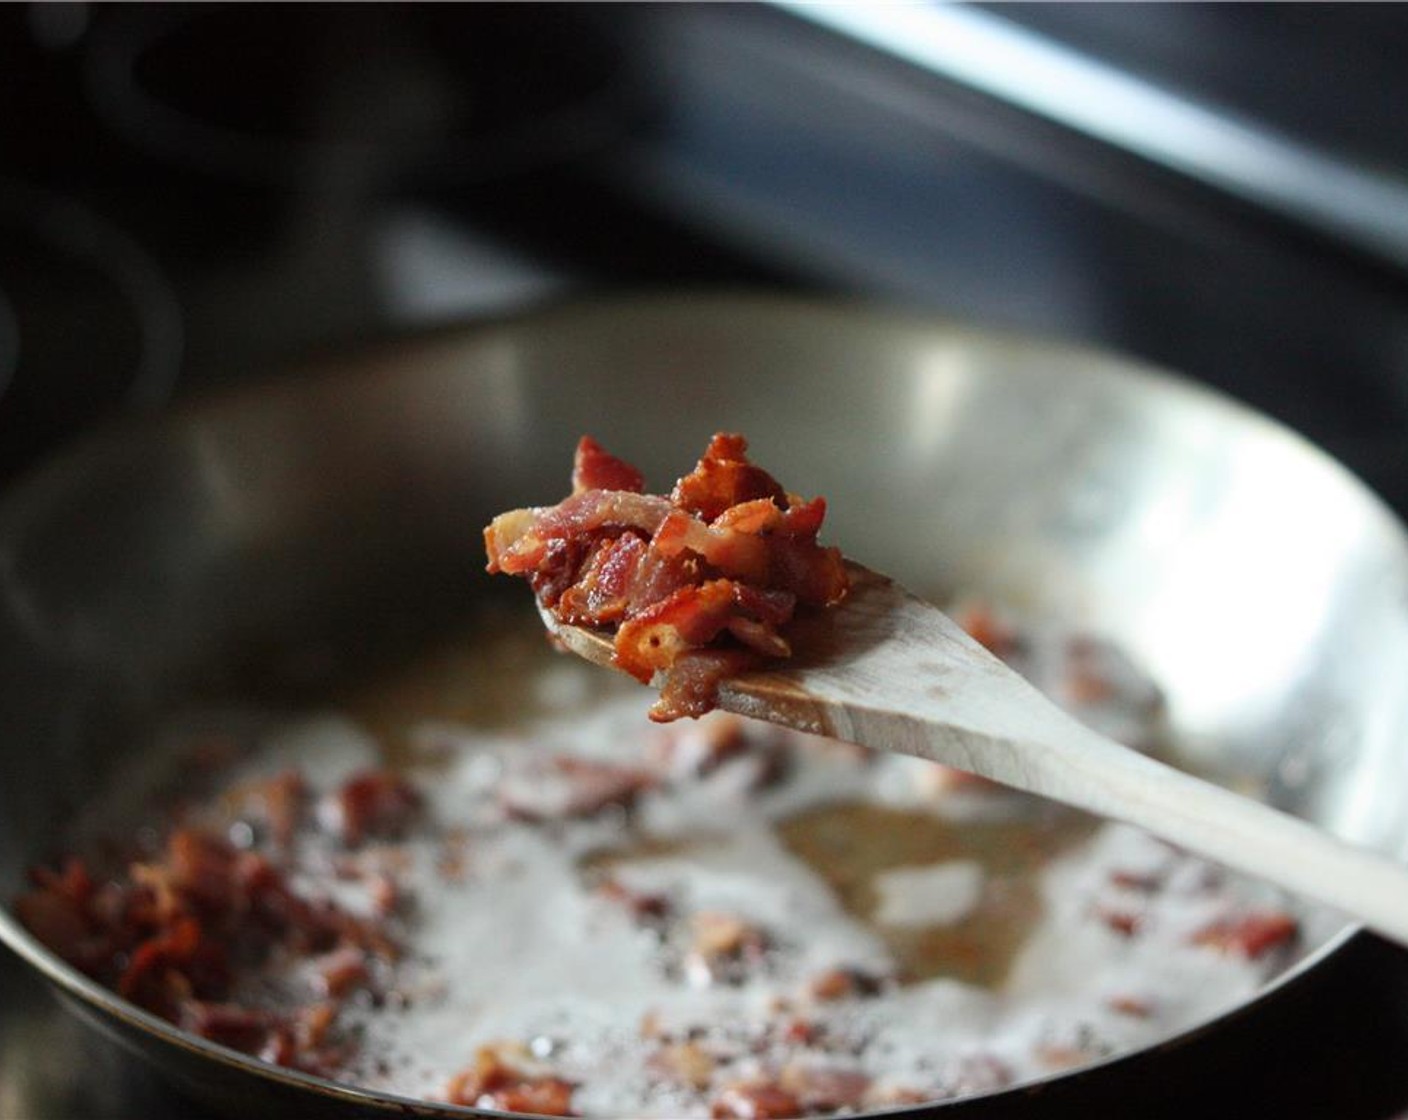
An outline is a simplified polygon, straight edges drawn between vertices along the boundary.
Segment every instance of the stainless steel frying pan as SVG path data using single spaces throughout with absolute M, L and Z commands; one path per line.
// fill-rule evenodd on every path
M 98 797 L 149 719 L 196 690 L 237 690 L 257 672 L 266 685 L 310 650 L 347 652 L 434 638 L 495 590 L 483 574 L 478 528 L 498 509 L 545 500 L 563 489 L 564 455 L 586 430 L 665 480 L 717 428 L 747 432 L 762 463 L 831 501 L 830 536 L 858 559 L 935 594 L 960 586 L 1076 618 L 1124 643 L 1165 686 L 1180 746 L 1191 762 L 1262 790 L 1271 800 L 1357 842 L 1400 854 L 1408 821 L 1408 548 L 1401 525 L 1359 483 L 1296 436 L 1212 393 L 1106 355 L 910 317 L 836 305 L 713 297 L 628 300 L 582 305 L 391 345 L 90 440 L 16 486 L 0 508 L 0 900 L 13 898 L 29 865 L 52 852 L 74 807 Z M 187 1036 L 100 989 L 54 957 L 0 908 L 0 934 L 82 1016 L 160 1065 L 183 1087 L 240 1112 L 465 1114 L 468 1110 L 408 1103 L 281 1071 Z M 1353 932 L 1346 927 L 1325 937 L 1296 972 L 1325 969 Z M 1018 1089 L 1000 1100 L 1036 1106 L 1042 1093 Z M 982 1109 L 983 1098 L 932 1110 Z

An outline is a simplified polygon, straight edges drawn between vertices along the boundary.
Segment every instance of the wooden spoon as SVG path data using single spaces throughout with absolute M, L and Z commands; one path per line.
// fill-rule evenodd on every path
M 1169 767 L 1098 734 L 1070 717 L 939 611 L 888 578 L 850 562 L 851 592 L 837 608 L 796 619 L 788 632 L 797 655 L 781 669 L 755 672 L 723 682 L 717 704 L 722 709 L 880 750 L 900 752 L 950 765 L 1105 817 L 1126 821 L 1185 849 L 1338 908 L 1399 943 L 1408 945 L 1408 867 L 1338 840 L 1300 820 Z M 568 649 L 593 662 L 611 665 L 613 648 L 610 633 L 563 625 L 543 609 L 543 620 Z

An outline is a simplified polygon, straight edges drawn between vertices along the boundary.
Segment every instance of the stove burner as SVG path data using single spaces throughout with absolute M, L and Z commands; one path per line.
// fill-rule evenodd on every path
M 546 16 L 531 5 L 349 5 L 330 21 L 316 5 L 137 6 L 95 22 L 86 60 L 90 101 L 110 126 L 136 145 L 217 176 L 289 186 L 317 185 L 320 165 L 377 180 L 482 181 L 577 157 L 622 134 L 628 100 L 616 43 L 594 33 L 592 17 L 557 6 Z
M 0 475 L 7 474 L 43 448 L 106 414 L 155 405 L 168 398 L 180 365 L 183 348 L 182 316 L 173 292 L 158 267 L 129 236 L 77 202 L 17 184 L 0 182 Z

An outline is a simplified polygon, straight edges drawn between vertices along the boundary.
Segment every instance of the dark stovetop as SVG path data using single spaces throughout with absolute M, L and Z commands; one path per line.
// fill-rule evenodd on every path
M 582 294 L 673 287 L 838 293 L 1116 348 L 1215 385 L 1289 423 L 1353 468 L 1402 514 L 1408 512 L 1408 276 L 1387 257 L 1105 144 L 943 74 L 927 73 L 768 6 L 249 7 L 12 5 L 0 11 L 0 478 L 109 417 L 262 375 L 298 355 Z M 1050 1115 L 1274 1115 L 1365 1120 L 1408 1110 L 1408 955 L 1364 937 L 1308 984 L 1171 1056 L 1155 1085 L 1137 1071 L 1049 1088 Z M 1128 6 L 1013 7 L 1009 18 L 1245 115 L 1266 116 L 1281 134 L 1305 120 L 1306 140 L 1394 165 L 1402 130 L 1374 135 L 1388 56 L 1408 25 L 1402 13 L 1301 7 L 1290 22 L 1220 6 L 1162 11 L 1153 25 Z M 0 951 L 0 1117 L 200 1116 L 142 1067 L 63 1013 L 8 953 Z

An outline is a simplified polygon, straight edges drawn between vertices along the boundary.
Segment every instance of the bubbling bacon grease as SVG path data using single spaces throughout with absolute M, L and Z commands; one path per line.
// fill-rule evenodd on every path
M 484 531 L 489 571 L 526 577 L 543 607 L 565 625 L 615 629 L 613 664 L 646 684 L 662 675 L 661 696 L 649 713 L 658 722 L 702 715 L 716 706 L 719 682 L 764 663 L 789 657 L 792 651 L 782 632 L 798 608 L 832 607 L 847 594 L 848 579 L 839 550 L 816 543 L 826 510 L 823 498 L 806 500 L 785 491 L 771 475 L 748 460 L 746 441 L 739 435 L 718 433 L 692 471 L 679 479 L 669 497 L 645 494 L 642 473 L 583 435 L 575 453 L 571 495 L 556 506 L 514 510 L 497 516 Z

